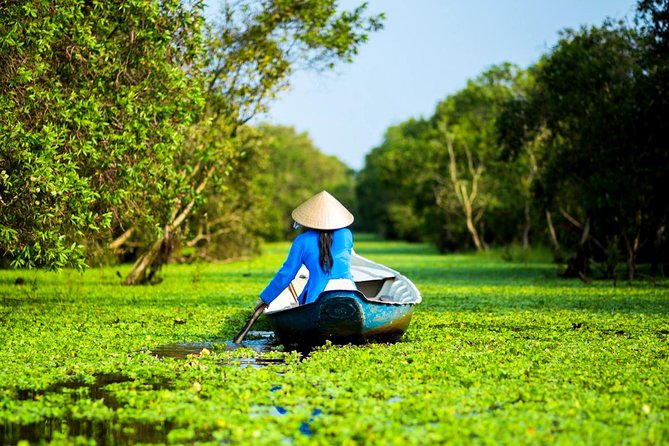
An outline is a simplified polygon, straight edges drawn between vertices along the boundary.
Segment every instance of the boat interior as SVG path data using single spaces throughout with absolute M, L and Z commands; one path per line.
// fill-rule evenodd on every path
M 412 303 L 417 301 L 417 297 L 410 286 L 406 284 L 402 277 L 387 277 L 384 278 L 360 281 L 355 282 L 357 289 L 364 295 L 367 300 L 388 303 Z
M 371 299 L 378 298 L 378 296 L 382 294 L 381 291 L 385 284 L 387 288 L 387 282 L 395 279 L 378 279 L 376 280 L 371 280 L 361 281 L 355 282 L 357 288 L 366 298 Z
M 353 253 L 351 265 L 351 271 L 357 290 L 361 292 L 367 301 L 391 304 L 415 304 L 421 301 L 420 294 L 412 282 L 404 276 L 389 268 Z M 298 306 L 297 299 L 307 283 L 309 272 L 303 265 L 291 283 L 270 305 L 265 312 L 274 312 Z M 346 291 L 351 291 L 352 287 L 341 288 Z M 345 280 L 351 285 L 351 281 Z M 340 288 L 329 288 L 331 290 Z

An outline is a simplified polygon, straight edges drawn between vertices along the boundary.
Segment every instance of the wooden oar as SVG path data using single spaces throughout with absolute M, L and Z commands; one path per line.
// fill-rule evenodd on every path
M 236 344 L 240 344 L 243 340 L 252 326 L 260 316 L 263 312 L 267 306 L 264 302 L 263 304 L 257 306 L 242 328 L 233 341 Z
M 268 305 L 263 303 L 255 308 L 254 312 L 252 314 L 247 320 L 245 324 L 233 341 L 236 344 L 240 344 L 243 340 L 252 326 L 260 316 Z M 292 282 L 291 282 L 288 287 L 295 301 L 298 302 L 297 293 Z

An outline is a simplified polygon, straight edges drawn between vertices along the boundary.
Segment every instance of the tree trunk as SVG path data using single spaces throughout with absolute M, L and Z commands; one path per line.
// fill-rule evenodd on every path
M 136 228 L 135 227 L 131 227 L 131 228 L 127 230 L 120 236 L 112 242 L 109 244 L 109 248 L 113 251 L 116 251 L 120 249 L 123 245 L 134 233 Z
M 531 226 L 531 216 L 530 212 L 531 208 L 531 193 L 530 191 L 535 177 L 538 173 L 538 167 L 532 147 L 537 144 L 540 139 L 537 137 L 532 145 L 527 145 L 526 150 L 530 164 L 529 173 L 527 180 L 528 196 L 525 203 L 525 207 L 524 211 L 525 215 L 525 226 L 523 232 L 523 249 L 528 249 L 530 244 L 529 237 Z
M 489 250 L 489 245 L 486 241 L 485 225 L 482 221 L 478 223 L 478 231 L 479 239 L 483 248 L 483 250 Z
M 547 210 L 545 211 L 547 224 L 549 230 L 550 238 L 556 252 L 560 249 L 560 245 L 557 238 L 555 229 L 552 221 L 552 217 L 550 212 L 551 211 Z
M 531 226 L 530 209 L 530 201 L 526 199 L 525 206 L 525 226 L 523 232 L 523 249 L 528 250 L 530 245 L 529 238 L 529 234 Z
M 662 223 L 657 230 L 654 237 L 653 246 L 653 255 L 651 263 L 651 274 L 658 274 L 664 278 L 664 258 L 662 249 L 665 244 L 665 238 L 666 226 Z
M 131 271 L 123 282 L 123 284 L 132 285 L 139 284 L 154 283 L 157 281 L 155 275 L 161 268 L 163 264 L 167 263 L 177 243 L 175 233 L 179 227 L 191 213 L 194 208 L 195 202 L 194 198 L 183 209 L 179 203 L 175 208 L 169 222 L 165 227 L 164 231 L 164 235 L 154 242 L 146 253 L 142 254 L 135 263 Z M 195 191 L 198 195 L 204 190 L 209 180 L 215 171 L 215 168 L 211 168 L 206 174 Z
M 148 251 L 141 255 L 135 263 L 131 271 L 123 282 L 123 284 L 128 285 L 155 283 L 156 279 L 156 274 L 160 269 L 164 263 L 168 261 L 173 249 L 171 242 L 172 237 L 166 231 L 166 235 L 155 241 L 151 246 Z
M 477 230 L 474 223 L 471 203 L 468 199 L 466 192 L 465 186 L 461 184 L 461 191 L 463 199 L 462 201 L 465 213 L 466 221 L 466 225 L 471 235 L 476 248 L 479 252 L 483 250 L 483 245 L 480 238 Z
M 585 282 L 589 281 L 587 277 L 590 271 L 590 249 L 588 241 L 590 237 L 590 220 L 588 218 L 582 228 L 582 234 L 576 251 L 568 261 L 567 268 L 563 274 L 564 277 L 570 277 L 579 278 Z
M 540 145 L 547 135 L 547 134 L 544 128 L 543 131 L 539 133 L 532 143 L 526 147 L 528 158 L 530 165 L 530 173 L 528 177 L 528 187 L 531 187 L 535 177 L 538 175 L 538 163 L 537 163 L 533 148 Z M 560 246 L 552 219 L 551 212 L 547 209 L 545 209 L 545 213 L 546 221 L 549 232 L 551 243 L 553 247 L 556 258 L 558 258 Z M 529 248 L 529 234 L 531 226 L 530 205 L 530 200 L 527 200 L 525 206 L 525 219 L 526 221 L 523 233 L 523 248 Z
M 457 168 L 456 158 L 453 146 L 453 137 L 449 135 L 444 124 L 442 131 L 445 139 L 449 157 L 449 170 L 451 183 L 456 196 L 464 211 L 466 222 L 466 226 L 471 236 L 477 251 L 483 251 L 487 246 L 482 242 L 476 227 L 474 219 L 474 204 L 476 201 L 478 193 L 479 180 L 483 172 L 483 166 L 479 165 L 475 167 L 472 158 L 470 151 L 465 147 L 465 151 L 468 163 L 468 169 L 471 176 L 471 189 L 469 192 L 467 186 L 467 181 L 459 179 Z M 483 213 L 481 208 L 478 216 L 477 214 L 477 221 L 480 219 Z
M 630 241 L 626 235 L 625 237 L 625 241 L 627 252 L 627 266 L 628 280 L 633 281 L 636 276 L 636 259 L 638 251 L 639 245 L 639 238 L 638 233 L 634 240 Z

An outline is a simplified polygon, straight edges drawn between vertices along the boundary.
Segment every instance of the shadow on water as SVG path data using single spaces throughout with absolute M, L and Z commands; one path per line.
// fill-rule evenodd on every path
M 92 400 L 101 400 L 103 404 L 113 410 L 122 407 L 117 398 L 105 387 L 110 384 L 129 382 L 134 380 L 121 374 L 115 373 L 110 374 L 100 374 L 95 376 L 95 383 L 90 383 L 80 380 L 74 380 L 62 382 L 54 384 L 43 390 L 23 389 L 18 391 L 18 399 L 22 401 L 38 399 L 48 394 L 59 394 L 66 393 L 75 401 L 84 398 Z M 152 390 L 157 390 L 170 387 L 171 383 L 165 382 L 151 386 Z
M 18 423 L 8 423 L 0 424 L 0 444 L 16 444 L 22 440 L 32 443 L 50 442 L 56 435 L 66 435 L 70 437 L 82 436 L 94 440 L 99 445 L 143 442 L 148 443 L 165 442 L 170 428 L 169 423 L 158 424 L 138 423 L 120 423 L 113 420 L 85 420 L 68 415 L 64 417 L 47 417 L 37 422 L 24 424 Z M 111 384 L 131 382 L 134 380 L 122 374 L 112 373 L 96 375 L 93 383 L 80 380 L 73 380 L 57 383 L 41 390 L 27 389 L 20 389 L 17 394 L 17 399 L 21 401 L 37 400 L 56 394 L 67 395 L 72 404 L 82 399 L 100 401 L 107 407 L 114 411 L 123 406 L 107 387 Z M 171 387 L 173 383 L 166 381 L 148 385 L 149 390 L 158 390 Z
M 0 426 L 0 444 L 16 444 L 20 441 L 26 441 L 33 445 L 51 441 L 54 437 L 66 435 L 71 438 L 81 436 L 94 441 L 98 445 L 130 444 L 141 443 L 166 443 L 168 434 L 172 427 L 168 421 L 162 424 L 137 423 L 125 424 L 115 422 L 111 420 L 100 421 L 96 420 L 85 420 L 69 418 L 53 418 L 49 417 L 38 422 L 22 425 L 12 423 Z
M 167 421 L 155 423 L 132 422 L 128 423 L 119 422 L 113 414 L 111 419 L 101 420 L 85 420 L 69 414 L 62 417 L 47 417 L 37 422 L 24 424 L 18 423 L 8 423 L 0 424 L 0 445 L 15 444 L 24 439 L 32 444 L 48 443 L 58 436 L 72 438 L 80 436 L 93 440 L 99 445 L 147 443 L 167 443 L 169 432 L 177 426 Z M 251 349 L 259 354 L 254 358 L 244 357 L 225 359 L 222 364 L 244 368 L 258 368 L 270 365 L 278 365 L 286 363 L 283 359 L 273 358 L 263 358 L 262 354 L 279 350 L 280 345 L 275 338 L 273 332 L 251 331 L 241 346 L 228 341 L 164 344 L 151 349 L 150 353 L 160 358 L 188 359 L 190 355 L 199 356 L 203 354 L 203 350 L 233 352 L 242 348 Z M 39 400 L 55 394 L 68 396 L 70 406 L 82 399 L 99 401 L 114 412 L 124 406 L 108 386 L 112 384 L 132 382 L 132 378 L 119 373 L 95 375 L 95 381 L 71 380 L 54 384 L 45 389 L 19 389 L 16 398 L 21 401 Z M 174 384 L 170 381 L 144 385 L 147 390 L 171 389 Z M 204 432 L 203 441 L 209 440 Z

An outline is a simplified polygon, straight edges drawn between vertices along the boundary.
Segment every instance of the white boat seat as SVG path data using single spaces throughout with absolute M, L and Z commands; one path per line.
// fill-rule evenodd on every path
M 354 291 L 358 289 L 355 284 L 352 280 L 343 278 L 345 279 L 331 279 L 327 284 L 324 291 L 341 290 L 347 290 Z

